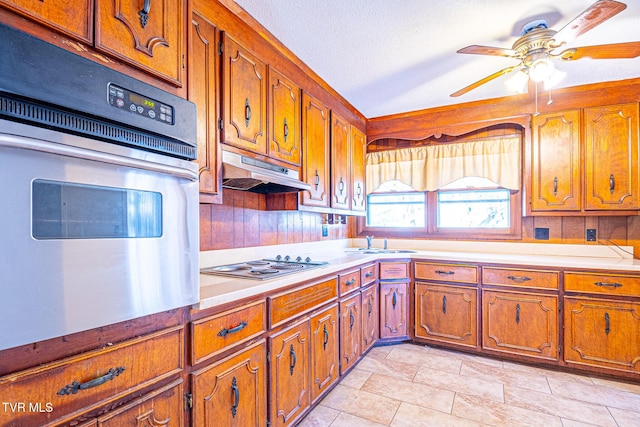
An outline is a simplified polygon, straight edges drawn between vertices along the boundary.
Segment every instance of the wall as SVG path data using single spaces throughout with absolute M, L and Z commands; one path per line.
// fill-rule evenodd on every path
M 349 224 L 327 225 L 328 237 L 322 237 L 322 225 L 326 215 L 318 213 L 287 210 L 279 211 L 266 210 L 266 199 L 264 195 L 234 190 L 224 189 L 223 194 L 224 203 L 220 205 L 210 204 L 200 204 L 200 249 L 203 251 L 258 246 L 319 241 L 335 239 L 341 239 L 349 237 Z

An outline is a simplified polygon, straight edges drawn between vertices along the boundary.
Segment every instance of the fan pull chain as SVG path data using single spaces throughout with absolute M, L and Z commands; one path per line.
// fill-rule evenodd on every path
M 552 98 L 551 97 L 551 88 L 549 88 L 548 91 L 548 98 L 547 105 L 550 105 L 554 102 Z

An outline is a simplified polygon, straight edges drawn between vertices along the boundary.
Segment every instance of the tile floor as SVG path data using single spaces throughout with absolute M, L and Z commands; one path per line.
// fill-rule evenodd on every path
M 562 427 L 599 426 L 640 427 L 640 381 L 633 383 L 619 382 L 588 376 L 555 371 L 419 345 L 403 344 L 373 348 L 359 363 L 300 423 L 298 427 L 413 426 L 558 426 Z

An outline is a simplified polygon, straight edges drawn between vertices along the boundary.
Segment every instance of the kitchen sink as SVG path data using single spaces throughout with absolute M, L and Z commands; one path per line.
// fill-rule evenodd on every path
M 359 252 L 357 253 L 370 254 L 390 254 L 411 253 L 415 253 L 418 251 L 412 250 L 405 250 L 383 249 L 379 249 L 373 248 L 369 249 L 363 248 L 359 248 Z

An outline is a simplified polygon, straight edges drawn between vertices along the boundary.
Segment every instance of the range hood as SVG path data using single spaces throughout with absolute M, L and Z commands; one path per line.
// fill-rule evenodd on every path
M 311 190 L 311 185 L 301 181 L 297 170 L 289 169 L 267 163 L 250 157 L 227 151 L 222 150 L 223 187 L 233 189 L 265 194 L 276 193 L 298 192 L 304 190 Z

